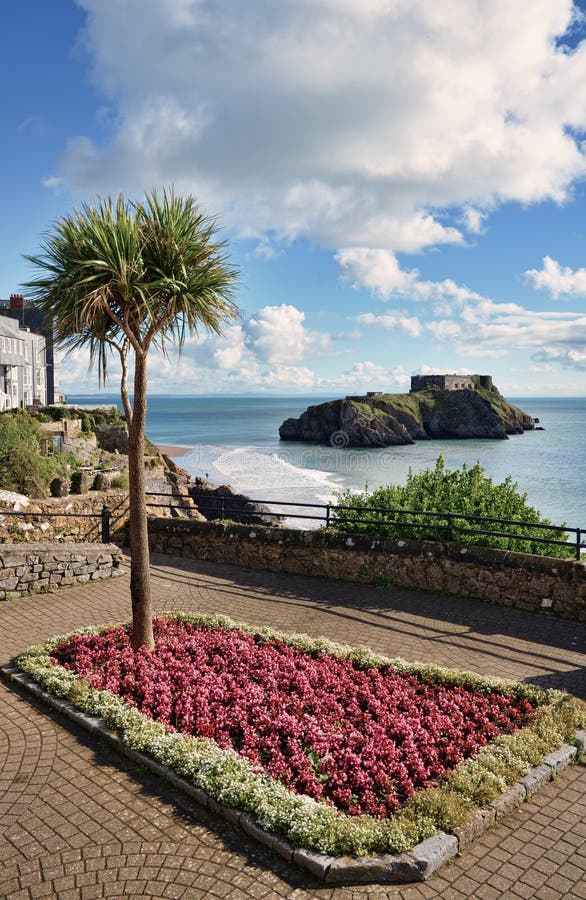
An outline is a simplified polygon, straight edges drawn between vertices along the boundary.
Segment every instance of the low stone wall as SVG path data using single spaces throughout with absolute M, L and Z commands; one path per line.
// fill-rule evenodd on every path
M 110 539 L 123 545 L 128 543 L 128 526 L 129 512 L 128 491 L 111 489 L 103 492 L 93 491 L 83 494 L 70 494 L 66 497 L 35 499 L 23 498 L 25 503 L 4 503 L 0 498 L 0 548 L 2 543 L 59 542 L 77 541 L 82 542 L 100 542 L 102 535 L 101 510 L 106 503 L 110 512 Z M 147 470 L 147 489 L 152 492 L 161 491 L 161 495 L 152 497 L 153 508 L 147 505 L 147 512 L 158 517 L 178 516 L 203 518 L 198 512 L 195 504 L 182 486 L 174 487 L 175 497 L 170 498 L 171 487 L 158 468 Z M 11 515 L 16 510 L 20 515 Z M 166 504 L 163 508 L 156 504 Z
M 367 584 L 392 585 L 462 595 L 508 606 L 531 610 L 545 609 L 563 617 L 586 620 L 586 563 L 447 543 L 384 539 L 361 536 L 345 536 L 334 533 L 174 520 L 149 519 L 150 544 L 153 551 L 206 560 L 231 563 L 251 568 L 333 578 Z
M 30 543 L 25 545 L 19 544 L 0 544 L 0 600 L 4 600 L 13 595 L 35 592 L 45 592 L 58 587 L 123 575 L 121 550 L 115 544 L 87 544 L 71 543 L 56 545 L 44 543 Z
M 0 508 L 0 550 L 3 543 L 60 542 L 76 541 L 85 542 L 99 542 L 101 538 L 101 514 L 104 503 L 109 507 L 111 514 L 111 538 L 118 540 L 118 535 L 123 536 L 128 516 L 128 492 L 111 490 L 107 492 L 95 492 L 58 498 L 31 499 L 27 505 L 19 505 L 19 510 L 23 515 L 11 516 L 12 508 Z

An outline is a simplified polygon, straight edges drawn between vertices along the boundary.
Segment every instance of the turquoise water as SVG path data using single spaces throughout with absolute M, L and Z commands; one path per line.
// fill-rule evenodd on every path
M 433 465 L 442 452 L 450 469 L 479 460 L 496 482 L 510 474 L 533 505 L 554 522 L 586 528 L 586 493 L 583 482 L 586 465 L 586 398 L 508 398 L 530 415 L 539 418 L 545 431 L 528 432 L 505 441 L 471 440 L 420 441 L 414 445 L 377 449 L 341 449 L 278 441 L 278 427 L 285 418 L 300 415 L 309 404 L 323 402 L 327 397 L 246 398 L 228 397 L 157 397 L 149 398 L 147 432 L 152 441 L 192 448 L 179 462 L 194 475 L 206 475 L 214 482 L 227 483 L 255 498 L 272 501 L 326 502 L 335 490 L 371 488 L 392 482 L 405 482 L 410 466 L 415 472 Z M 117 403 L 115 395 L 69 396 L 70 403 Z

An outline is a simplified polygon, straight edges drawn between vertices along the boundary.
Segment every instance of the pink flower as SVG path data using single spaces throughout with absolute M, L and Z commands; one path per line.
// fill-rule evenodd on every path
M 535 712 L 530 702 L 495 691 L 486 694 L 463 686 L 451 687 L 383 666 L 367 668 L 333 656 L 304 653 L 279 640 L 266 640 L 259 635 L 155 618 L 156 650 L 132 652 L 128 631 L 119 627 L 98 635 L 76 635 L 55 650 L 54 661 L 89 679 L 94 687 L 107 689 L 174 731 L 214 738 L 222 748 L 232 748 L 297 792 L 328 802 L 351 815 L 387 816 L 416 791 L 437 784 L 460 760 L 470 757 L 501 732 L 509 732 L 528 723 Z

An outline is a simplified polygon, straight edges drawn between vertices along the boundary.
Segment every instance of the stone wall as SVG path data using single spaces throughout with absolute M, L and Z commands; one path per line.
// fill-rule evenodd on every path
M 2 542 L 18 543 L 79 541 L 84 542 L 97 542 L 101 540 L 101 512 L 105 502 L 111 513 L 111 538 L 116 539 L 123 536 L 126 523 L 128 519 L 128 496 L 126 491 L 109 491 L 67 496 L 63 498 L 50 498 L 28 501 L 26 505 L 19 505 L 19 510 L 23 515 L 11 515 L 12 507 L 5 509 L 0 508 L 0 551 Z M 91 514 L 89 518 L 83 514 Z
M 128 543 L 127 527 L 129 516 L 128 491 L 110 489 L 106 491 L 90 491 L 84 494 L 70 494 L 65 497 L 35 499 L 0 491 L 0 547 L 3 542 L 16 543 L 47 541 L 61 542 L 72 541 L 87 542 L 100 541 L 102 533 L 101 516 L 104 503 L 108 506 L 110 513 L 110 538 L 120 544 Z M 159 517 L 182 516 L 188 518 L 203 518 L 184 485 L 170 485 L 159 466 L 146 470 L 147 490 L 154 493 L 160 491 L 160 495 L 149 497 L 154 506 L 147 505 L 147 514 Z M 19 498 L 18 502 L 2 499 L 2 495 Z
M 425 542 L 340 535 L 335 533 L 172 520 L 150 520 L 148 524 L 152 551 L 206 560 L 230 563 L 256 569 L 326 577 L 367 584 L 392 585 L 467 596 L 494 603 L 531 610 L 545 609 L 563 617 L 586 620 L 586 563 L 440 542 Z
M 128 454 L 128 433 L 126 423 L 120 424 L 112 424 L 96 425 L 95 432 L 98 443 L 101 448 L 109 452 L 116 452 L 124 454 Z
M 472 376 L 452 374 L 439 374 L 435 375 L 421 375 L 411 376 L 411 392 L 416 392 L 431 386 L 437 387 L 443 390 L 473 389 L 474 386 Z
M 4 600 L 13 595 L 35 592 L 44 592 L 63 586 L 99 580 L 123 574 L 121 549 L 112 544 L 84 544 L 66 543 L 55 546 L 47 543 L 32 543 L 26 544 L 0 544 L 0 600 Z

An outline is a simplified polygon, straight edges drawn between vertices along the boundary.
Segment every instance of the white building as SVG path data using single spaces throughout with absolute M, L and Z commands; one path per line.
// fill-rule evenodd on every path
M 0 410 L 37 405 L 47 405 L 47 377 L 46 342 L 44 336 L 30 332 L 27 328 L 21 328 L 17 320 L 0 315 Z
M 46 404 L 66 402 L 60 393 L 58 381 L 59 373 L 58 359 L 54 344 L 53 328 L 45 313 L 28 300 L 21 294 L 13 293 L 8 300 L 0 299 L 0 321 L 5 318 L 13 320 L 20 329 L 20 333 L 25 331 L 44 338 L 45 344 L 45 388 Z M 41 395 L 33 389 L 33 403 L 35 396 Z

